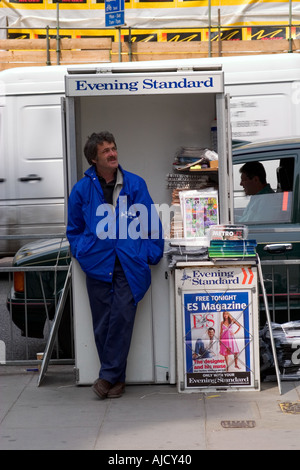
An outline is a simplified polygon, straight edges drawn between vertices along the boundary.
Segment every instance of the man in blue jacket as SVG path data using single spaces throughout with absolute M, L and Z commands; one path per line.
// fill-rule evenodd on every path
M 78 261 L 86 276 L 87 287 L 93 320 L 94 335 L 101 366 L 98 378 L 93 385 L 94 392 L 101 398 L 117 398 L 123 394 L 125 387 L 125 371 L 131 340 L 137 304 L 143 297 L 151 284 L 151 274 L 149 264 L 157 264 L 162 257 L 164 244 L 161 223 L 145 182 L 142 178 L 125 170 L 119 165 L 117 148 L 114 136 L 110 132 L 92 133 L 85 144 L 84 153 L 90 167 L 83 178 L 76 183 L 69 197 L 67 234 L 72 254 Z

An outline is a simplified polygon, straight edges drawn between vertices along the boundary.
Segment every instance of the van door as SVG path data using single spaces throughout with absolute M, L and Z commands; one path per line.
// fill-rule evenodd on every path
M 4 146 L 4 126 L 5 114 L 5 110 L 4 106 L 0 106 L 0 196 L 1 206 L 3 203 L 7 198 L 7 167 L 5 164 L 4 158 L 5 153 Z
M 276 149 L 244 152 L 237 156 L 238 149 L 234 158 L 234 217 L 235 223 L 242 223 L 247 225 L 249 230 L 248 238 L 253 238 L 258 242 L 257 251 L 261 259 L 265 286 L 269 302 L 269 306 L 272 316 L 272 321 L 279 323 L 300 319 L 300 222 L 299 199 L 299 173 L 300 149 L 279 147 Z M 246 196 L 241 185 L 241 175 L 240 171 L 243 164 L 252 161 L 258 161 L 263 164 L 267 175 L 267 180 L 273 192 L 268 194 Z M 264 324 L 265 318 L 262 314 L 260 323 Z M 261 310 L 264 310 L 263 303 L 261 303 Z
M 16 209 L 12 199 L 14 196 L 15 186 L 12 182 L 11 176 L 13 167 L 13 162 L 11 161 L 8 144 L 8 107 L 1 104 L 0 109 L 0 233 L 1 237 L 6 237 L 0 239 L 0 256 L 5 255 L 11 252 L 11 246 L 16 243 L 7 237 L 13 234 L 12 233 L 16 223 L 17 218 Z
M 63 169 L 61 123 L 60 95 L 43 95 L 21 96 L 16 97 L 14 104 L 14 114 L 16 134 L 14 139 L 15 177 L 15 197 L 18 210 L 18 222 L 17 233 L 23 234 L 34 233 L 62 233 L 64 218 L 64 184 Z
M 23 199 L 33 199 L 56 198 L 63 197 L 63 174 L 62 151 L 61 121 L 60 106 L 55 95 L 43 96 L 42 99 L 39 95 L 30 97 L 30 101 L 25 97 L 18 97 L 17 102 L 18 114 L 16 114 L 18 134 L 16 141 L 16 149 L 18 192 L 18 196 Z

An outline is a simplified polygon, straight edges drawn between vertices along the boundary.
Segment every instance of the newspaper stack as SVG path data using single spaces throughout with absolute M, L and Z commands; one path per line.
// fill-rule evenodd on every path
M 256 257 L 256 247 L 257 245 L 256 240 L 211 240 L 210 245 L 208 251 L 210 258 L 232 258 L 234 259 L 239 258 L 243 258 Z
M 200 169 L 205 169 L 210 168 L 212 161 L 216 162 L 218 159 L 217 153 L 212 150 L 206 148 L 194 147 L 180 147 L 177 151 L 175 155 L 174 168 L 179 171 L 191 170 L 195 165 Z
M 256 256 L 256 248 L 257 244 L 256 240 L 247 240 L 248 230 L 247 226 L 243 225 L 235 225 L 225 224 L 223 225 L 219 225 L 211 226 L 209 231 L 210 245 L 208 249 L 210 258 L 247 258 Z
M 300 363 L 299 359 L 300 345 L 300 321 L 298 320 L 284 323 L 285 324 L 271 323 L 271 326 L 274 339 L 278 363 L 281 373 L 281 380 L 299 380 L 300 376 Z M 269 325 L 267 323 L 260 332 L 260 361 L 261 375 L 263 380 L 268 377 L 271 381 L 273 376 L 275 376 L 274 361 L 270 337 Z

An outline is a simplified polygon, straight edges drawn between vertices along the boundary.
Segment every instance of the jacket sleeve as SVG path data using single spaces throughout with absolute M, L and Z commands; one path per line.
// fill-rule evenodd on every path
M 77 185 L 75 185 L 71 192 L 68 202 L 68 218 L 66 234 L 69 241 L 72 255 L 76 258 L 77 249 L 77 245 L 80 237 L 83 233 L 85 228 L 85 223 L 82 211 L 82 200 L 80 192 L 78 189 Z

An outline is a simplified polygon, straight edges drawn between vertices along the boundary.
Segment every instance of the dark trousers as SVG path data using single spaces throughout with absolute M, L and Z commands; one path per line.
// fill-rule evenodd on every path
M 96 345 L 101 365 L 99 374 L 99 378 L 105 379 L 113 384 L 119 381 L 125 383 L 125 376 L 127 361 L 132 335 L 136 310 L 136 305 L 123 270 L 120 264 L 116 262 L 112 284 L 87 277 L 87 286 L 92 315 L 95 340 Z

